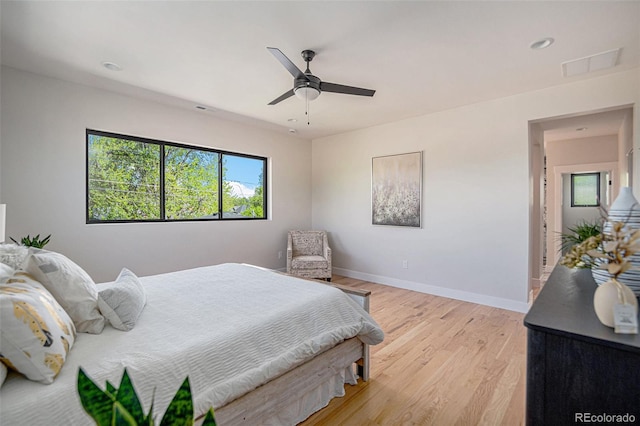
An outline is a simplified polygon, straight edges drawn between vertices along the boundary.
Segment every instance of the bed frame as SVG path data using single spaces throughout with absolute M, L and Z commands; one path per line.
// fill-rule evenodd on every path
M 264 424 L 266 419 L 273 418 L 276 413 L 282 412 L 292 405 L 308 392 L 331 380 L 335 375 L 356 363 L 358 375 L 366 382 L 369 378 L 369 345 L 364 344 L 357 338 L 351 338 L 322 353 L 311 360 L 225 405 L 215 410 L 216 423 L 227 425 L 243 424 L 248 425 Z M 371 292 L 322 282 L 327 285 L 331 285 L 340 289 L 345 292 L 369 312 L 369 299 Z M 314 412 L 310 412 L 305 415 L 310 416 Z

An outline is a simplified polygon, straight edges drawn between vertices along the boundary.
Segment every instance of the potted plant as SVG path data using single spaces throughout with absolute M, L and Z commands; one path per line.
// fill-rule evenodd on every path
M 145 414 L 126 369 L 124 371 L 119 387 L 117 388 L 107 381 L 105 390 L 100 389 L 87 375 L 80 367 L 78 374 L 77 387 L 83 408 L 94 420 L 98 426 L 124 425 L 129 426 L 153 426 L 155 422 L 153 410 L 153 400 L 149 412 Z M 181 385 L 159 423 L 161 425 L 194 426 L 193 403 L 188 376 Z M 213 409 L 211 408 L 207 413 L 203 421 L 202 426 L 216 426 Z
M 591 237 L 596 237 L 602 233 L 602 224 L 603 220 L 590 221 L 583 220 L 572 227 L 568 228 L 568 232 L 560 234 L 560 238 L 561 246 L 560 251 L 564 254 L 570 251 L 573 246 L 580 244 Z
M 14 238 L 10 238 L 15 244 L 42 249 L 45 245 L 49 243 L 51 234 L 44 238 L 40 240 L 40 233 L 32 238 L 28 235 L 22 238 L 19 244 Z

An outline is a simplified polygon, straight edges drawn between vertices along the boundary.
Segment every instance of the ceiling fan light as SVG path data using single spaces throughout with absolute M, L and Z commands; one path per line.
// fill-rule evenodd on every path
M 303 100 L 307 100 L 312 101 L 318 98 L 320 94 L 319 90 L 313 87 L 304 86 L 300 87 L 294 89 L 294 92 L 297 97 Z

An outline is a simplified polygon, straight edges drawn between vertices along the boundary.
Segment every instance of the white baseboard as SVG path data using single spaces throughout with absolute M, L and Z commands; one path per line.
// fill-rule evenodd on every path
M 493 307 L 524 313 L 528 311 L 530 305 L 526 302 L 519 302 L 511 300 L 452 289 L 388 277 L 376 275 L 334 267 L 333 273 L 347 277 L 358 279 L 424 293 Z

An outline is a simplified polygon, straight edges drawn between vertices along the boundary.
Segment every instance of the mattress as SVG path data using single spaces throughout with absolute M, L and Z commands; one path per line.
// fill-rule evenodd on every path
M 107 326 L 100 335 L 80 333 L 60 374 L 51 386 L 33 382 L 11 373 L 0 391 L 0 424 L 92 424 L 91 420 L 81 407 L 76 388 L 77 371 L 80 366 L 101 388 L 107 380 L 117 385 L 126 366 L 145 410 L 149 409 L 155 391 L 154 411 L 160 416 L 187 375 L 190 379 L 196 417 L 203 414 L 211 407 L 221 407 L 259 386 L 279 376 L 349 338 L 356 336 L 368 345 L 382 342 L 383 332 L 371 317 L 354 301 L 340 290 L 327 285 L 291 277 L 248 265 L 224 264 L 140 278 L 147 294 L 147 304 L 134 329 L 126 333 Z

